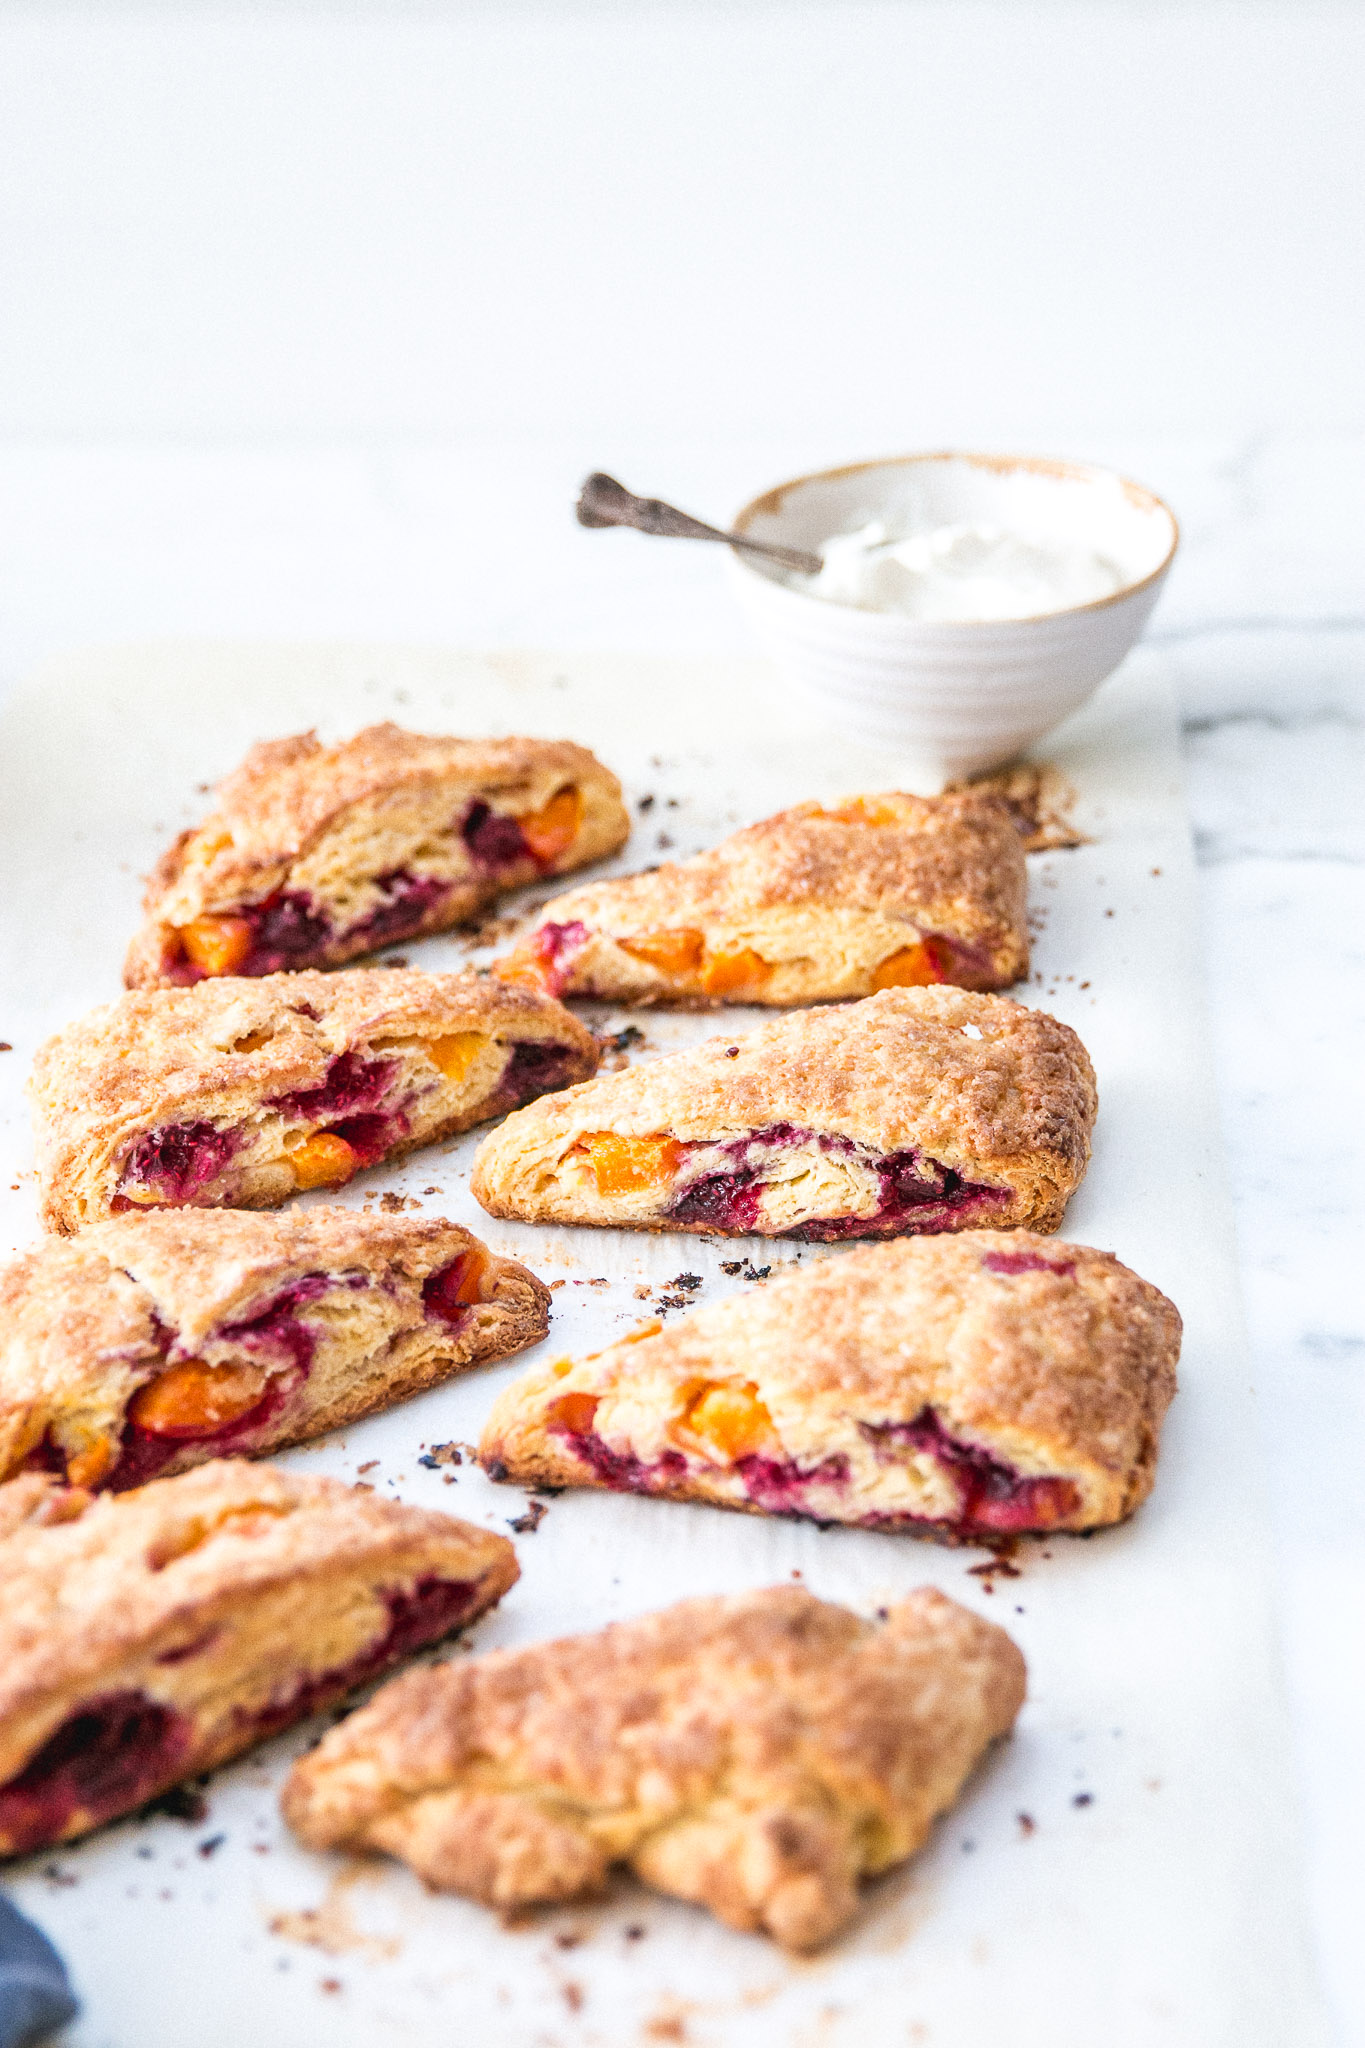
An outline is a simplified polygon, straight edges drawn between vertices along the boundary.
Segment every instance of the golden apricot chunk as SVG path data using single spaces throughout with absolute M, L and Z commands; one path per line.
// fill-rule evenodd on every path
M 857 797 L 835 808 L 818 811 L 817 815 L 833 821 L 856 825 L 883 827 L 898 823 L 898 813 L 891 805 L 873 798 Z
M 319 1187 L 342 1185 L 354 1175 L 360 1164 L 359 1156 L 351 1145 L 337 1134 L 323 1131 L 317 1133 L 289 1151 L 287 1156 L 299 1189 L 307 1190 Z
M 425 1045 L 428 1055 L 448 1080 L 461 1081 L 470 1070 L 487 1040 L 485 1034 L 472 1031 L 463 1031 L 428 1040 Z
M 704 993 L 714 996 L 729 996 L 761 989 L 773 973 L 772 965 L 752 949 L 742 948 L 731 951 L 716 953 L 708 958 L 701 977 Z
M 205 914 L 176 929 L 184 957 L 207 977 L 231 975 L 244 963 L 252 948 L 253 930 L 251 922 L 244 917 L 226 914 Z
M 68 1455 L 66 1462 L 66 1477 L 69 1485 L 85 1488 L 97 1487 L 117 1462 L 119 1447 L 117 1439 L 108 1435 L 101 1435 L 73 1454 Z
M 599 1397 L 585 1392 L 571 1392 L 560 1397 L 548 1409 L 549 1426 L 575 1435 L 587 1434 L 593 1430 Z
M 670 1178 L 676 1170 L 682 1151 L 676 1140 L 666 1137 L 632 1138 L 609 1132 L 588 1133 L 583 1140 L 599 1194 L 605 1196 L 642 1191 Z
M 489 1254 L 482 1245 L 473 1244 L 463 1253 L 439 1276 L 438 1288 L 441 1305 L 445 1308 L 478 1304 L 483 1298 L 483 1286 L 489 1263 Z
M 553 993 L 554 974 L 551 962 L 531 944 L 517 948 L 493 962 L 490 971 L 492 977 L 505 985 L 524 987 L 533 991 Z
M 532 855 L 541 866 L 549 866 L 567 851 L 577 836 L 583 812 L 583 800 L 577 788 L 571 786 L 556 793 L 541 810 L 518 820 L 522 835 Z
M 694 974 L 700 966 L 703 949 L 702 932 L 689 928 L 657 930 L 617 941 L 622 950 L 663 974 L 682 977 Z
M 140 1429 L 159 1436 L 195 1438 L 213 1434 L 249 1413 L 261 1399 L 268 1377 L 264 1368 L 246 1363 L 212 1366 L 200 1360 L 188 1360 L 167 1370 L 140 1388 L 129 1403 L 129 1419 Z
M 709 1383 L 693 1396 L 683 1418 L 686 1429 L 707 1448 L 731 1463 L 764 1449 L 776 1448 L 777 1441 L 770 1414 L 758 1396 L 755 1384 Z
M 878 964 L 872 976 L 873 991 L 899 987 L 928 986 L 943 983 L 947 977 L 933 941 L 925 940 L 899 950 Z

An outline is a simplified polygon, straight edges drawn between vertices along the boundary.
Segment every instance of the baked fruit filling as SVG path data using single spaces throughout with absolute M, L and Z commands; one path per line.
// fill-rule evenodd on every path
M 1010 1199 L 1009 1190 L 972 1182 L 915 1148 L 882 1155 L 844 1136 L 777 1124 L 725 1143 L 684 1142 L 667 1135 L 632 1138 L 611 1132 L 585 1133 L 570 1155 L 589 1176 L 598 1195 L 610 1199 L 658 1192 L 650 1211 L 673 1228 L 728 1234 L 755 1234 L 821 1241 L 937 1230 L 990 1219 L 991 1210 Z
M 212 1457 L 250 1456 L 280 1441 L 303 1417 L 303 1396 L 323 1346 L 334 1336 L 345 1344 L 345 1312 L 357 1296 L 367 1296 L 368 1344 L 380 1354 L 412 1335 L 410 1321 L 396 1301 L 394 1285 L 382 1274 L 316 1272 L 295 1279 L 247 1316 L 217 1324 L 196 1350 L 158 1320 L 159 1365 L 134 1390 L 120 1419 L 92 1434 L 78 1416 L 47 1433 L 25 1462 L 29 1469 L 63 1472 L 70 1485 L 119 1492 L 147 1483 L 192 1448 L 197 1463 Z M 477 1307 L 492 1298 L 497 1276 L 485 1247 L 475 1242 L 422 1282 L 421 1318 L 456 1338 L 470 1326 Z
M 683 1405 L 668 1424 L 671 1443 L 644 1458 L 632 1447 L 601 1435 L 595 1425 L 602 1396 L 574 1390 L 553 1401 L 545 1413 L 548 1427 L 606 1488 L 643 1493 L 681 1493 L 720 1480 L 736 1504 L 751 1503 L 766 1513 L 884 1528 L 920 1525 L 964 1540 L 1052 1530 L 1081 1508 L 1082 1491 L 1069 1477 L 1024 1475 L 986 1449 L 954 1436 L 928 1405 L 910 1422 L 858 1423 L 860 1436 L 872 1452 L 873 1470 L 858 1452 L 835 1451 L 802 1461 L 788 1454 L 754 1382 L 699 1382 L 684 1390 Z M 918 1503 L 892 1507 L 879 1500 L 876 1466 L 893 1465 L 922 1497 Z
M 281 1182 L 271 1199 L 284 1201 L 290 1193 L 338 1187 L 409 1143 L 420 1115 L 428 1120 L 439 1094 L 455 1095 L 448 1108 L 459 1107 L 459 1093 L 491 1044 L 487 1033 L 468 1031 L 413 1042 L 404 1048 L 410 1057 L 378 1057 L 351 1049 L 333 1058 L 323 1084 L 266 1099 L 267 1122 L 251 1126 L 217 1125 L 202 1119 L 160 1126 L 136 1139 L 125 1155 L 110 1205 L 114 1214 L 146 1207 L 231 1205 L 243 1195 L 247 1176 L 264 1166 Z M 582 1064 L 572 1047 L 553 1041 L 520 1041 L 498 1046 L 503 1072 L 486 1075 L 479 1091 L 489 1116 L 505 1113 L 567 1084 Z
M 258 902 L 205 913 L 168 930 L 162 978 L 180 986 L 223 975 L 260 976 L 326 964 L 332 957 L 373 951 L 418 935 L 471 874 L 510 885 L 547 872 L 571 850 L 582 824 L 584 804 L 580 791 L 571 785 L 555 793 L 541 809 L 518 816 L 496 810 L 484 798 L 474 799 L 426 854 L 430 872 L 403 866 L 370 876 L 347 878 L 351 896 L 359 889 L 368 906 L 360 917 L 352 917 L 311 889 L 285 885 Z
M 177 1781 L 189 1767 L 196 1734 L 192 1717 L 138 1689 L 123 1689 L 90 1698 L 67 1717 L 19 1772 L 0 1788 L 0 1840 L 8 1854 L 21 1854 L 73 1832 L 83 1832 L 137 1807 Z M 271 1698 L 237 1717 L 235 1749 L 288 1726 L 388 1668 L 401 1657 L 446 1635 L 468 1617 L 480 1594 L 479 1582 L 426 1575 L 409 1587 L 381 1589 L 382 1629 L 359 1653 L 325 1672 L 282 1672 Z M 156 1661 L 181 1666 L 221 1648 L 222 1629 L 215 1627 L 185 1647 Z
M 92 1827 L 136 1807 L 176 1780 L 192 1745 L 192 1725 L 186 1716 L 138 1691 L 124 1690 L 89 1699 L 61 1724 L 17 1775 L 0 1787 L 0 1838 L 15 1855 L 61 1838 L 76 1820 Z

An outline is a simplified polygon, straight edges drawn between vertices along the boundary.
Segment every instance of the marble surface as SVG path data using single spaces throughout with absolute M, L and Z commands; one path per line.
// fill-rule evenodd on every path
M 1365 1996 L 1359 1970 L 1365 1780 L 1358 1731 L 1365 1690 L 1359 1622 L 1365 1539 L 1358 1455 L 1365 1416 L 1365 1333 L 1358 1284 L 1364 1099 L 1357 1079 L 1365 997 L 1360 889 L 1365 857 L 1365 547 L 1365 445 L 1360 437 L 1264 435 L 1240 445 L 1096 443 L 1076 452 L 1120 462 L 1168 496 L 1184 522 L 1184 549 L 1150 635 L 1178 681 L 1191 815 L 1201 875 L 1209 1004 L 1276 1538 L 1283 1645 L 1296 1737 L 1317 1953 L 1343 2044 L 1365 2041 Z M 245 448 L 0 448 L 0 685 L 48 654 L 73 645 L 174 634 L 397 637 L 448 642 L 740 650 L 744 631 L 709 550 L 578 531 L 568 518 L 573 486 L 599 449 L 494 442 L 294 452 Z M 627 480 L 709 513 L 724 512 L 765 481 L 848 451 L 793 440 L 712 447 L 641 441 L 609 452 Z

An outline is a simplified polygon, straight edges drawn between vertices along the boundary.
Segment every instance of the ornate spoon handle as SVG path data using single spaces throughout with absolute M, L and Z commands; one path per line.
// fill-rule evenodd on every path
M 823 564 L 818 555 L 794 548 L 752 540 L 746 536 L 717 529 L 660 500 L 637 497 L 611 476 L 598 472 L 589 476 L 582 486 L 576 508 L 578 523 L 589 528 L 623 526 L 656 536 L 704 540 L 724 543 L 742 550 L 764 556 L 809 574 L 818 574 Z

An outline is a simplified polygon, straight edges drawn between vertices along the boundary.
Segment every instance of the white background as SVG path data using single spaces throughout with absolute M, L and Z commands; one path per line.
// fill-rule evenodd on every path
M 566 507 L 577 477 L 599 464 L 710 513 L 807 464 L 936 443 L 1045 449 L 1123 462 L 1173 500 L 1186 547 L 1154 628 L 1181 677 L 1220 1080 L 1273 1494 L 1320 1957 L 1345 2040 L 1363 2042 L 1359 1620 L 1365 1536 L 1360 1479 L 1365 1355 L 1358 1292 L 1365 621 L 1365 290 L 1365 16 L 1358 7 L 1120 5 L 559 4 L 6 5 L 0 35 L 0 682 L 67 644 L 190 630 L 684 647 L 743 645 L 709 556 L 572 530 Z

